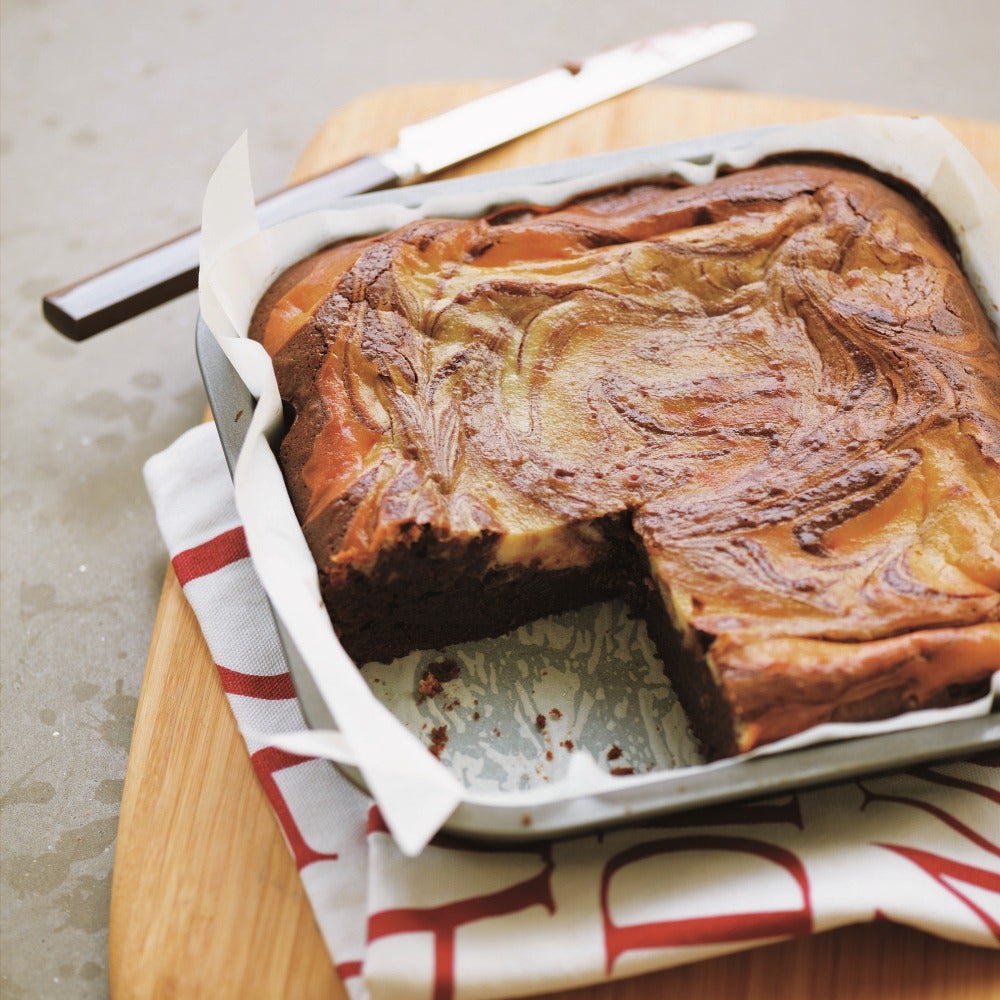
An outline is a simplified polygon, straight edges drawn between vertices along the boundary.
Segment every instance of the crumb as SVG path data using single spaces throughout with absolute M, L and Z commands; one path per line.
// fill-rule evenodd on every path
M 499 728 L 500 727 L 494 727 L 492 731 L 494 736 L 499 737 L 501 736 L 501 732 Z
M 634 774 L 635 772 L 634 767 L 613 767 L 610 772 L 613 776 L 625 776 Z
M 537 728 L 540 730 L 544 730 L 546 725 L 546 719 L 543 714 L 539 713 L 536 717 L 535 723 Z
M 417 703 L 420 704 L 427 698 L 433 698 L 442 691 L 442 685 L 439 679 L 430 672 L 427 672 L 418 682 L 417 689 L 420 696 Z
M 474 711 L 472 717 L 474 721 L 478 721 L 480 718 L 480 714 L 478 711 Z
M 443 684 L 455 679 L 459 676 L 460 666 L 456 661 L 448 659 L 432 662 L 417 685 L 418 697 L 415 703 L 422 704 L 428 698 L 435 698 L 443 689 Z M 453 708 L 459 702 L 455 701 L 449 706 Z
M 560 746 L 564 748 L 568 751 L 574 751 L 574 743 L 572 739 L 568 739 L 560 742 Z
M 530 814 L 523 814 L 521 818 L 521 822 L 522 826 L 529 827 L 532 825 L 533 820 Z
M 606 756 L 608 760 L 616 760 L 622 756 L 622 752 L 621 748 L 614 744 L 607 752 Z
M 557 708 L 552 708 L 549 713 L 549 718 L 555 721 L 561 719 L 562 715 L 561 711 Z
M 439 681 L 443 683 L 454 680 L 459 676 L 461 668 L 459 664 L 453 659 L 442 659 L 429 665 L 428 672 Z
M 447 729 L 447 724 L 431 729 L 431 742 L 429 747 L 430 751 L 435 757 L 440 758 L 441 754 L 448 742 Z
M 550 761 L 553 760 L 554 755 L 551 749 L 548 749 L 545 754 L 546 760 Z

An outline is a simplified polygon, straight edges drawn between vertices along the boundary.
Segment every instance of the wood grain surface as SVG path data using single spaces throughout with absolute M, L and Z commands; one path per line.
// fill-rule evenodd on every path
M 163 997 L 346 998 L 320 936 L 288 850 L 254 774 L 196 622 L 171 570 L 167 572 L 136 718 L 120 817 L 109 928 L 109 981 L 116 1000 Z M 886 923 L 845 928 L 646 976 L 546 996 L 568 1000 L 620 1000 L 673 996 L 692 1000 L 833 1000 L 984 1000 L 1000 996 L 1000 953 L 968 948 Z M 653 87 L 609 102 L 479 158 L 448 175 L 498 169 L 760 125 L 803 121 L 878 108 L 732 92 Z M 399 127 L 493 89 L 494 83 L 414 85 L 377 92 L 340 109 L 320 127 L 293 171 L 298 180 L 355 156 L 392 144 Z M 1000 184 L 1000 126 L 991 123 L 941 118 Z

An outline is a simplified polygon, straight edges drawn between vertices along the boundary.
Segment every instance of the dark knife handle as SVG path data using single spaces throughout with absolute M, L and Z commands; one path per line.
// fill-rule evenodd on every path
M 75 341 L 81 341 L 197 288 L 199 257 L 199 230 L 195 230 L 46 296 L 42 300 L 43 316 L 56 330 Z M 334 199 L 386 187 L 398 182 L 400 176 L 377 156 L 365 156 L 313 178 L 281 190 L 258 202 L 258 215 L 262 225 L 267 226 L 325 206 Z

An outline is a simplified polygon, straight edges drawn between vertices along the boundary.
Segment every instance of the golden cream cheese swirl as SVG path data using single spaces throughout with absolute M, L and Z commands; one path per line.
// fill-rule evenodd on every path
M 330 567 L 365 568 L 385 545 L 423 529 L 445 537 L 494 539 L 496 561 L 584 566 L 608 545 L 603 525 L 630 523 L 675 621 L 693 641 L 746 650 L 770 641 L 855 642 L 1000 620 L 1000 352 L 978 301 L 920 207 L 865 174 L 831 166 L 782 164 L 733 174 L 701 188 L 648 184 L 593 194 L 558 210 L 516 209 L 489 220 L 428 220 L 378 238 L 325 251 L 289 272 L 262 304 L 254 330 L 274 356 L 279 383 L 297 416 L 282 448 L 289 486 L 315 551 L 330 552 Z

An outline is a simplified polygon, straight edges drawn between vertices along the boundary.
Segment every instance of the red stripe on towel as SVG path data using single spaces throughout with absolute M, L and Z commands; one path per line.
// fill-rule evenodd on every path
M 289 673 L 269 675 L 255 675 L 232 670 L 216 664 L 226 694 L 246 696 L 266 700 L 280 700 L 296 698 L 296 693 Z
M 338 975 L 342 980 L 361 975 L 363 968 L 363 963 L 360 961 L 349 961 L 341 963 L 335 965 L 335 969 Z
M 245 535 L 242 525 L 222 533 L 198 545 L 178 553 L 173 557 L 172 562 L 178 580 L 182 587 L 194 579 L 211 573 L 249 556 Z

